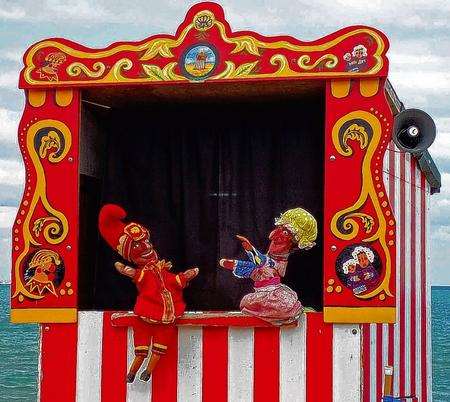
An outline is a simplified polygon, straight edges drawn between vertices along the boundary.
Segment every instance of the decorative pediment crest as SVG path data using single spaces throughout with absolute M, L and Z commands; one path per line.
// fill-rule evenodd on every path
M 250 31 L 232 32 L 221 7 L 217 4 L 208 2 L 195 5 L 188 12 L 185 20 L 174 35 L 157 35 L 139 42 L 117 42 L 104 49 L 91 49 L 64 39 L 47 39 L 32 46 L 24 55 L 25 66 L 21 74 L 20 87 L 24 88 L 37 87 L 75 86 L 84 87 L 93 85 L 132 84 L 167 82 L 196 82 L 208 80 L 242 80 L 292 78 L 304 79 L 315 78 L 338 78 L 380 76 L 387 76 L 388 62 L 385 55 L 388 48 L 388 40 L 379 30 L 362 26 L 349 27 L 315 41 L 303 42 L 288 36 L 266 37 Z

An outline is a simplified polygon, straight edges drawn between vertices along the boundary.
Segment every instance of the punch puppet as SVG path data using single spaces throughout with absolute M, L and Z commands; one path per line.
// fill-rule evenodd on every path
M 129 266 L 119 262 L 115 262 L 115 267 L 119 273 L 131 278 L 136 286 L 138 293 L 134 308 L 134 314 L 120 313 L 112 314 L 112 324 L 118 326 L 131 326 L 133 330 L 135 357 L 127 375 L 127 382 L 133 382 L 137 373 L 145 359 L 149 357 L 148 364 L 141 374 L 140 379 L 147 382 L 160 358 L 164 355 L 175 339 L 177 333 L 175 325 L 177 319 L 184 313 L 185 305 L 183 298 L 183 290 L 198 273 L 198 268 L 191 268 L 184 272 L 177 274 L 170 272 L 172 266 L 171 262 L 160 259 L 150 240 L 150 231 L 139 223 L 133 222 L 125 223 L 126 211 L 118 205 L 108 204 L 101 209 L 99 216 L 99 229 L 102 236 L 111 247 L 122 257 L 134 265 Z

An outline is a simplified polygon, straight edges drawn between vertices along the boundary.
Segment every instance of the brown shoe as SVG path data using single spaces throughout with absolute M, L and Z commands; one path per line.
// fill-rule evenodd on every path
M 131 373 L 128 373 L 126 377 L 127 384 L 128 383 L 133 383 L 135 378 L 135 374 Z
M 152 373 L 150 373 L 146 370 L 145 370 L 141 372 L 140 376 L 140 380 L 145 382 L 149 381 L 151 374 Z

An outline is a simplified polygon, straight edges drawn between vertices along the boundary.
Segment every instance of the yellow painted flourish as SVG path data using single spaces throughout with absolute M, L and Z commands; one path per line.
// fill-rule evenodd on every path
M 82 63 L 78 62 L 74 62 L 68 66 L 66 70 L 69 76 L 76 77 L 83 73 L 92 78 L 96 78 L 101 77 L 104 73 L 106 69 L 104 63 L 100 62 L 95 62 L 92 67 L 92 70 Z
M 381 123 L 375 115 L 366 111 L 360 110 L 346 114 L 336 122 L 332 130 L 332 139 L 334 146 L 339 154 L 345 157 L 350 157 L 354 153 L 348 142 L 350 140 L 358 142 L 361 149 L 367 149 L 362 164 L 362 185 L 359 197 L 353 205 L 336 213 L 333 217 L 331 223 L 331 231 L 337 238 L 348 241 L 356 237 L 360 229 L 357 219 L 359 219 L 367 236 L 363 241 L 368 242 L 379 241 L 384 252 L 386 264 L 383 279 L 377 288 L 368 293 L 355 295 L 360 298 L 368 299 L 384 291 L 388 296 L 392 296 L 389 286 L 392 262 L 386 239 L 386 230 L 387 224 L 374 185 L 370 167 L 375 151 L 380 141 L 382 132 Z M 376 213 L 378 226 L 373 234 L 375 219 L 368 214 L 359 212 L 368 199 L 372 202 Z
M 176 62 L 170 62 L 165 67 L 161 68 L 155 65 L 142 64 L 142 66 L 150 81 L 167 81 L 184 80 L 185 78 L 176 74 L 173 70 L 177 64 Z
M 24 248 L 16 260 L 14 268 L 15 278 L 15 290 L 13 298 L 21 294 L 32 299 L 41 299 L 45 295 L 37 295 L 29 292 L 22 281 L 20 269 L 22 263 L 30 249 L 30 245 L 41 246 L 38 236 L 42 233 L 46 242 L 53 245 L 59 244 L 66 238 L 69 228 L 67 219 L 64 214 L 52 207 L 47 198 L 46 189 L 46 179 L 41 159 L 46 159 L 52 163 L 59 163 L 64 159 L 71 147 L 71 132 L 65 124 L 56 120 L 48 119 L 39 121 L 30 126 L 26 133 L 26 146 L 36 173 L 36 183 L 31 201 L 26 216 L 22 225 L 22 234 L 24 242 Z M 30 223 L 34 212 L 39 202 L 48 214 L 48 216 L 41 217 Z

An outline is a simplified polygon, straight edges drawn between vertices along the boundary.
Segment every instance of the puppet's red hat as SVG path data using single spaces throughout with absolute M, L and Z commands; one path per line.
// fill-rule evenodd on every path
M 127 215 L 126 211 L 120 206 L 113 204 L 105 204 L 100 211 L 98 224 L 100 232 L 105 241 L 123 257 L 129 260 L 129 254 L 132 241 L 139 241 L 149 237 L 149 231 L 143 226 L 134 222 L 127 223 L 123 222 Z

